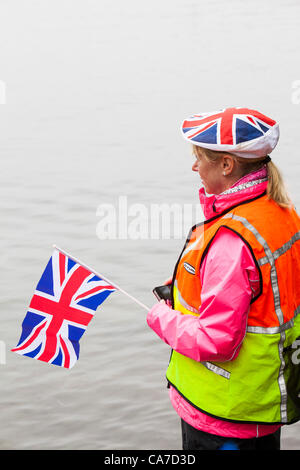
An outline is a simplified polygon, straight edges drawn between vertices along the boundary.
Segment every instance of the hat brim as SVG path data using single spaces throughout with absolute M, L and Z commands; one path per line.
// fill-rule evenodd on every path
M 184 120 L 181 127 L 181 132 L 185 140 L 195 146 L 221 152 L 227 152 L 243 158 L 256 158 L 263 157 L 269 154 L 273 151 L 277 144 L 279 139 L 279 124 L 277 123 L 272 126 L 268 131 L 258 138 L 243 142 L 238 144 L 232 145 L 224 145 L 201 142 L 193 141 L 182 131 Z

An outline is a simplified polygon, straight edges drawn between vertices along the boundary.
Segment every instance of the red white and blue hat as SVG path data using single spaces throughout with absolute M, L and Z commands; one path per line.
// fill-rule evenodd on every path
M 214 112 L 207 112 L 194 115 L 184 121 L 182 125 L 181 130 L 185 139 L 194 145 L 212 150 L 229 152 L 235 155 L 246 158 L 258 158 L 268 155 L 275 147 L 279 139 L 279 124 L 272 119 L 255 110 L 239 107 L 233 107 Z

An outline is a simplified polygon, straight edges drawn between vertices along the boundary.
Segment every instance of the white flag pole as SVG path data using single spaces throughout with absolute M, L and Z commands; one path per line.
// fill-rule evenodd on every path
M 75 262 L 79 264 L 90 271 L 97 276 L 101 278 L 113 286 L 118 290 L 134 301 L 142 307 L 148 311 L 150 310 L 149 308 L 134 297 L 122 289 L 115 283 L 111 281 L 106 277 L 99 273 L 98 273 L 94 270 L 62 249 L 55 245 L 52 247 L 56 249 L 67 256 Z

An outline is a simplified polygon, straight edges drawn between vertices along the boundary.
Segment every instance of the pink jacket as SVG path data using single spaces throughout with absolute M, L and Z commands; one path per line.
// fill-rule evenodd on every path
M 246 332 L 247 316 L 251 299 L 259 288 L 259 275 L 250 250 L 237 234 L 223 227 L 218 232 L 209 249 L 200 270 L 200 277 L 202 286 L 200 316 L 184 315 L 162 303 L 155 304 L 149 312 L 147 318 L 147 323 L 157 334 L 160 338 L 178 352 L 197 361 L 225 362 L 237 357 Z M 279 425 L 262 425 L 233 423 L 210 417 L 196 409 L 185 400 L 172 386 L 170 392 L 170 398 L 173 406 L 181 418 L 197 429 L 218 435 L 241 438 L 248 438 L 261 436 L 274 432 L 278 429 Z M 208 219 L 241 202 L 259 195 L 267 188 L 267 170 L 265 165 L 261 170 L 250 173 L 238 181 L 228 190 L 218 195 L 206 195 L 204 188 L 200 189 L 199 196 L 205 218 Z

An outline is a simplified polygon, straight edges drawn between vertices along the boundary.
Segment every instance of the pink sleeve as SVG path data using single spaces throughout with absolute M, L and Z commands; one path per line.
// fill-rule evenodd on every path
M 212 361 L 223 362 L 236 358 L 246 332 L 247 317 L 251 299 L 259 289 L 259 275 L 250 250 L 239 236 L 226 228 L 222 227 L 218 232 L 213 241 L 201 266 L 200 277 L 202 286 L 200 316 L 184 315 L 162 303 L 155 304 L 149 312 L 147 318 L 148 325 L 157 333 L 160 338 L 168 344 L 176 351 L 197 361 Z

